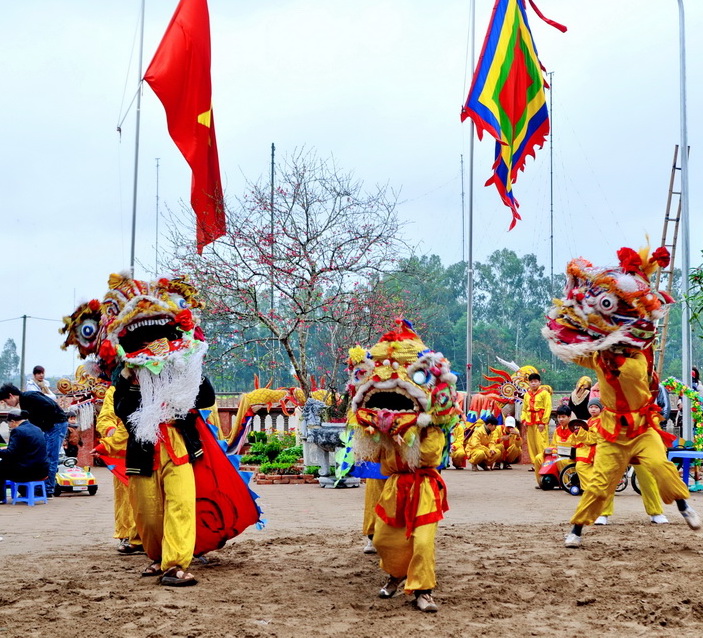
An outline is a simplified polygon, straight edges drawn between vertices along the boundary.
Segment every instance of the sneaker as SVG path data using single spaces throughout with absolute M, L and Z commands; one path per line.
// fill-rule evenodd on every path
M 375 554 L 378 552 L 373 544 L 372 539 L 367 539 L 367 542 L 363 550 L 364 555 L 365 554 Z
M 472 464 L 471 470 L 474 472 L 478 472 L 479 470 L 478 465 L 476 464 Z
M 608 516 L 600 516 L 592 523 L 595 525 L 609 525 L 610 523 L 610 517 Z
M 536 471 L 534 469 L 534 467 L 530 467 L 529 469 L 528 467 L 528 472 L 532 472 Z
M 573 533 L 569 533 L 565 538 L 564 546 L 568 548 L 577 548 L 581 547 L 582 541 L 582 537 Z
M 609 516 L 605 516 L 601 515 L 594 521 L 594 525 L 608 525 L 609 523 Z
M 654 515 L 650 516 L 651 523 L 658 524 L 665 524 L 669 523 L 669 522 L 666 516 L 662 514 L 656 514 L 658 515 Z
M 397 591 L 400 585 L 403 581 L 404 577 L 397 578 L 389 575 L 389 578 L 385 585 L 380 589 L 378 596 L 385 599 L 393 597 Z
M 689 506 L 681 513 L 687 525 L 693 530 L 699 530 L 701 527 L 701 520 L 699 516 L 695 510 Z
M 503 465 L 503 469 L 506 470 L 511 470 L 513 469 L 511 465 L 512 464 L 504 463 Z
M 438 607 L 432 597 L 430 593 L 423 593 L 416 597 L 415 603 L 418 609 L 423 612 L 438 612 Z

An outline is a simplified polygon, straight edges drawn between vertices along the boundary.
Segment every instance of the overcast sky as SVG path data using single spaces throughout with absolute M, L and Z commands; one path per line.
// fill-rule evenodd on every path
M 245 177 L 254 180 L 268 173 L 272 141 L 281 155 L 306 145 L 354 172 L 369 185 L 387 182 L 401 192 L 399 214 L 409 222 L 407 237 L 424 252 L 439 254 L 447 265 L 462 259 L 460 156 L 465 156 L 468 181 L 469 124 L 460 124 L 459 113 L 471 80 L 467 62 L 470 0 L 256 0 L 209 0 L 213 49 L 213 101 L 224 187 L 230 199 L 242 192 Z M 50 376 L 73 373 L 75 354 L 60 352 L 59 321 L 81 301 L 104 295 L 108 273 L 129 267 L 135 118 L 133 109 L 122 123 L 122 138 L 114 130 L 137 89 L 137 36 L 140 0 L 3 1 L 0 14 L 2 66 L 0 172 L 3 302 L 0 312 L 0 348 L 10 336 L 20 345 L 23 322 L 11 318 L 27 316 L 27 369 L 42 363 Z M 676 0 L 536 0 L 543 14 L 569 27 L 563 35 L 527 10 L 542 65 L 553 72 L 554 270 L 561 273 L 567 260 L 580 254 L 597 263 L 612 264 L 618 247 L 643 245 L 647 232 L 658 245 L 661 234 L 674 146 L 680 139 L 678 9 Z M 483 188 L 493 160 L 493 143 L 486 139 L 475 148 L 474 258 L 479 261 L 503 246 L 522 254 L 534 252 L 549 273 L 550 163 L 547 145 L 527 167 L 514 188 L 523 219 L 513 231 L 507 232 L 510 216 L 493 187 Z M 159 190 L 162 209 L 176 209 L 189 200 L 190 172 L 168 135 L 162 106 L 146 86 L 142 106 L 137 238 L 138 277 L 151 277 L 155 261 L 156 158 L 160 157 Z M 703 239 L 701 216 L 703 41 L 703 3 L 686 0 L 690 164 L 691 262 L 699 264 Z M 148 65 L 176 6 L 177 0 L 147 0 L 143 68 Z M 478 55 L 494 0 L 476 0 L 476 50 Z

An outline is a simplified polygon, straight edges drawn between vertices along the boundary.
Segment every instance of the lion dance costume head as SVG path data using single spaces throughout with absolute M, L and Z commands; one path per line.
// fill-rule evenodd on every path
M 667 293 L 654 290 L 650 283 L 650 276 L 659 268 L 665 268 L 671 259 L 666 248 L 660 247 L 650 256 L 648 247 L 638 252 L 630 248 L 621 248 L 617 253 L 620 264 L 615 268 L 603 268 L 595 266 L 581 257 L 568 262 L 566 273 L 567 277 L 564 298 L 555 300 L 547 316 L 547 325 L 541 330 L 553 353 L 563 360 L 568 361 L 600 351 L 624 349 L 646 349 L 653 343 L 656 333 L 655 322 L 665 315 L 666 305 L 674 301 Z
M 203 307 L 196 290 L 185 277 L 163 278 L 150 282 L 135 280 L 125 273 L 109 275 L 107 292 L 101 301 L 94 299 L 79 306 L 70 317 L 64 317 L 64 327 L 59 331 L 67 336 L 62 347 L 77 346 L 80 357 L 85 359 L 88 373 L 108 379 L 126 367 L 137 376 L 142 394 L 142 408 L 134 415 L 137 438 L 152 442 L 156 440 L 158 424 L 185 415 L 194 403 L 202 377 L 202 364 L 207 348 L 199 323 L 199 310 Z
M 384 335 L 379 342 L 367 350 L 359 346 L 349 349 L 351 375 L 348 387 L 350 402 L 349 423 L 357 428 L 354 448 L 359 458 L 373 459 L 381 446 L 395 446 L 412 469 L 419 464 L 419 434 L 423 428 L 433 425 L 451 427 L 459 417 L 456 405 L 456 376 L 451 372 L 449 362 L 441 353 L 433 351 L 426 346 L 408 321 L 397 320 L 395 329 Z

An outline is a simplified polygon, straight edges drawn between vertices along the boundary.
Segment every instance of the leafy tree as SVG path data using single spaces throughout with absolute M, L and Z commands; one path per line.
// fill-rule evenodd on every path
M 17 349 L 14 339 L 7 339 L 0 353 L 0 379 L 3 382 L 10 382 L 20 386 L 20 369 L 19 371 L 20 358 L 17 353 Z

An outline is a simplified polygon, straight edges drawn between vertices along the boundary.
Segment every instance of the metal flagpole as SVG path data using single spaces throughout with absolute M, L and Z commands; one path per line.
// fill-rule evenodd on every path
M 139 149 L 140 125 L 140 117 L 141 95 L 143 45 L 144 33 L 145 0 L 142 0 L 141 7 L 141 19 L 138 70 L 139 75 L 138 80 L 138 86 L 136 112 L 135 147 L 133 189 L 132 214 L 131 245 L 130 267 L 131 275 L 134 278 L 135 268 L 135 248 L 136 226 L 137 204 L 138 167 Z
M 466 386 L 467 396 L 464 412 L 468 412 L 470 403 L 472 384 L 472 365 L 473 349 L 472 345 L 473 333 L 473 209 L 474 197 L 473 189 L 474 181 L 473 177 L 474 159 L 474 124 L 472 118 L 470 126 L 469 159 L 468 224 L 467 259 L 467 280 L 466 284 L 467 306 L 466 351 Z M 470 5 L 470 67 L 472 75 L 474 71 L 475 27 L 475 0 L 471 0 Z
M 156 278 L 158 275 L 158 260 L 159 238 L 159 162 L 160 158 L 155 158 L 156 162 L 156 225 L 155 232 L 156 236 L 155 241 L 155 266 L 154 277 Z
M 687 128 L 686 91 L 685 23 L 683 0 L 678 0 L 679 14 L 680 74 L 680 114 L 681 136 L 681 216 L 680 220 L 682 235 L 682 377 L 683 383 L 690 387 L 692 383 L 692 361 L 689 296 L 690 292 L 689 280 L 690 270 L 689 198 L 688 179 L 688 151 Z M 684 393 L 682 400 L 683 419 L 682 424 L 683 429 L 682 435 L 685 440 L 693 440 L 693 431 L 690 400 Z

